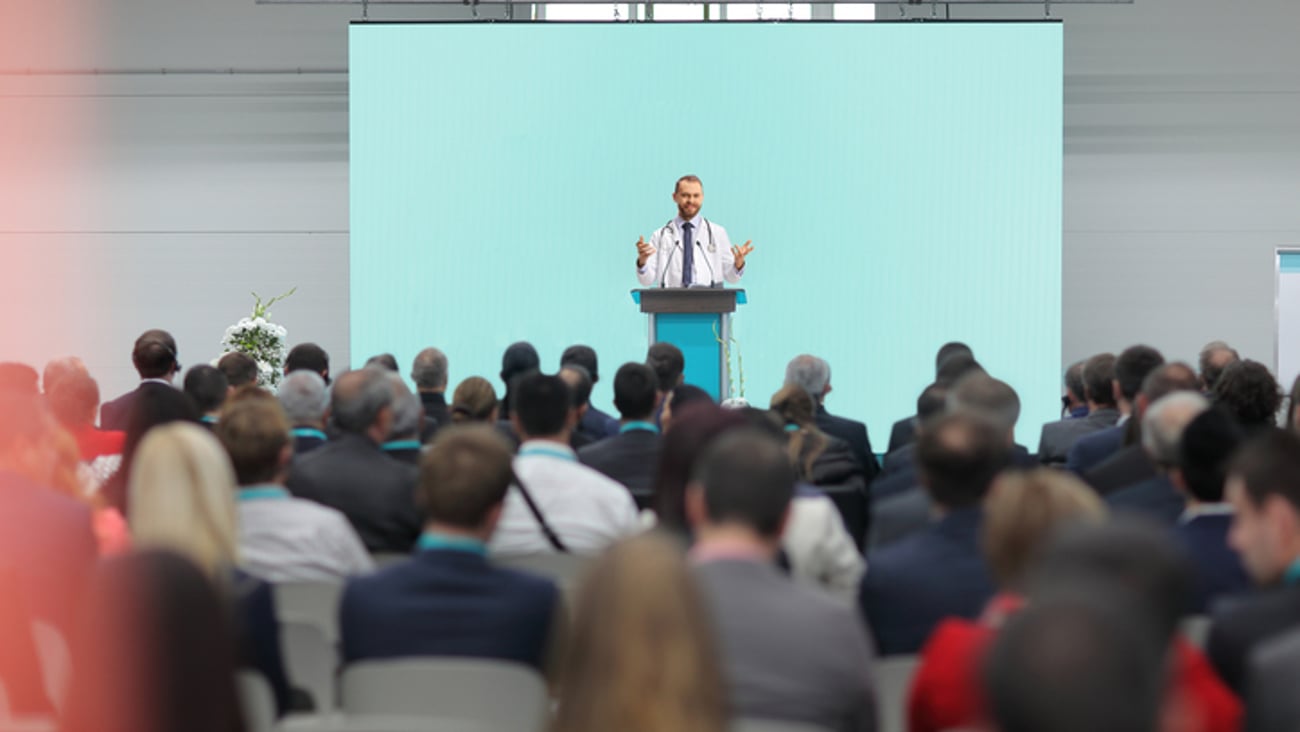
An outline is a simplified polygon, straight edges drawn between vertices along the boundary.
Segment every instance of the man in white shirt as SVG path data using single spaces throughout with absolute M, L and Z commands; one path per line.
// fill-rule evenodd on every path
M 374 564 L 348 519 L 337 510 L 311 501 L 292 497 L 283 485 L 293 453 L 289 422 L 276 398 L 254 398 L 233 402 L 224 409 L 214 431 L 230 455 L 239 485 L 238 498 L 241 569 L 268 582 L 342 581 L 351 576 L 372 571 Z
M 654 233 L 647 243 L 642 236 L 637 241 L 637 277 L 642 286 L 688 287 L 693 286 L 720 286 L 723 281 L 737 283 L 743 274 L 746 258 L 753 250 L 750 240 L 740 247 L 732 246 L 725 228 L 700 216 L 703 199 L 702 184 L 697 176 L 685 175 L 675 185 L 673 199 L 678 208 L 678 215 Z
M 640 528 L 634 501 L 624 486 L 579 462 L 568 441 L 576 420 L 568 386 L 559 377 L 535 373 L 516 380 L 512 389 L 511 423 L 523 442 L 513 464 L 517 481 L 507 495 L 502 516 L 488 548 L 493 555 L 522 555 L 560 551 L 587 554 L 597 553 L 619 539 L 637 532 Z

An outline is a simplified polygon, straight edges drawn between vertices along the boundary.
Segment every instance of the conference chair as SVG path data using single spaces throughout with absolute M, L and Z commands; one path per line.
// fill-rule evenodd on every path
M 548 694 L 545 681 L 539 673 L 523 665 L 495 660 L 438 657 L 357 662 L 345 668 L 341 682 L 342 711 L 349 717 L 362 717 L 367 715 L 434 718 L 479 724 L 497 732 L 539 732 L 545 727 L 548 711 Z
M 1192 645 L 1198 649 L 1204 650 L 1210 629 L 1211 621 L 1209 617 L 1204 615 L 1196 615 L 1184 618 L 1181 624 L 1181 632 L 1184 638 Z
M 337 646 L 329 641 L 317 625 L 291 621 L 280 623 L 280 643 L 288 677 L 292 685 L 310 694 L 316 713 L 330 712 L 337 708 L 336 679 L 340 661 Z
M 594 561 L 594 557 L 567 553 L 550 552 L 528 555 L 506 556 L 493 556 L 492 561 L 500 566 L 533 573 L 549 578 L 554 581 L 561 591 L 569 608 L 573 608 L 576 590 L 588 566 Z
M 877 659 L 873 668 L 877 694 L 877 704 L 880 724 L 877 732 L 903 732 L 907 729 L 905 712 L 909 689 L 920 660 L 918 656 L 894 656 Z
M 344 585 L 340 583 L 322 582 L 291 582 L 273 584 L 277 620 L 281 623 L 301 623 L 317 627 L 331 644 L 339 643 L 338 608 Z
M 730 724 L 730 732 L 832 732 L 834 731 L 819 726 L 801 722 L 778 720 L 756 719 L 737 719 Z
M 236 673 L 236 686 L 243 712 L 247 732 L 275 732 L 276 722 L 276 713 L 274 695 L 269 683 L 259 672 L 242 670 Z

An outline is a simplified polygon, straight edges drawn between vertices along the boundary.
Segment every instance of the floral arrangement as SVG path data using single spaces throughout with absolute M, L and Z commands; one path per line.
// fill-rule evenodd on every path
M 722 338 L 715 323 L 713 327 L 713 333 L 722 350 L 722 356 L 725 367 L 725 375 L 728 382 L 728 393 L 731 398 L 745 399 L 745 378 L 743 362 L 739 341 L 734 336 L 734 323 L 727 339 Z M 736 366 L 733 372 L 733 355 Z M 737 384 L 737 374 L 739 383 Z
M 274 304 L 284 300 L 296 292 L 296 287 L 287 292 L 265 301 L 254 291 L 255 306 L 251 316 L 243 318 L 237 323 L 227 328 L 221 342 L 222 354 L 240 352 L 254 359 L 258 366 L 258 386 L 275 389 L 281 381 L 284 361 L 287 355 L 286 329 L 270 321 L 271 315 L 269 308 Z

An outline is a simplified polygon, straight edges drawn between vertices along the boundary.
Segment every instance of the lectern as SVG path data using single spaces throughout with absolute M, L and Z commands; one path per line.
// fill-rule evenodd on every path
M 672 343 L 682 351 L 685 359 L 684 382 L 702 388 L 718 402 L 731 396 L 727 345 L 730 341 L 730 315 L 736 310 L 736 306 L 748 302 L 743 289 L 711 288 L 659 288 L 632 290 L 632 298 L 648 316 L 648 340 L 651 345 L 660 342 Z

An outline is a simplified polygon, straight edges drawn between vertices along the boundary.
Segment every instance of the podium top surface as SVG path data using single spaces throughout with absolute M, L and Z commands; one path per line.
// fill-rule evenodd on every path
M 727 288 L 655 288 L 632 290 L 631 294 L 633 301 L 639 305 L 642 312 L 649 313 L 727 313 L 734 312 L 737 304 L 747 304 L 746 290 Z

